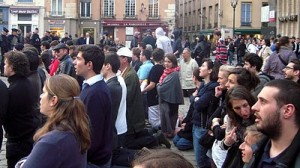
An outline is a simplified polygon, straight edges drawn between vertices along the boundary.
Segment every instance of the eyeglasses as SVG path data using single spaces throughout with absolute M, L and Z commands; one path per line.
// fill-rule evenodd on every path
M 291 69 L 293 70 L 294 68 L 287 66 L 283 69 L 288 69 L 286 70 Z

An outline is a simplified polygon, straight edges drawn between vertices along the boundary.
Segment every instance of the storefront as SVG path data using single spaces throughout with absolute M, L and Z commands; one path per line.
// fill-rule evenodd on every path
M 17 6 L 19 7 L 11 7 L 9 11 L 10 11 L 10 19 L 11 27 L 9 27 L 9 29 L 14 28 L 21 29 L 24 35 L 29 32 L 33 32 L 34 29 L 38 27 L 39 28 L 41 29 L 41 25 L 39 25 L 40 17 L 40 10 L 39 8 L 35 8 L 25 7 Z
M 131 43 L 130 42 L 133 36 L 134 32 L 139 32 L 143 35 L 149 28 L 152 32 L 155 32 L 156 28 L 161 27 L 166 31 L 166 35 L 168 32 L 168 25 L 166 22 L 158 21 L 148 21 L 128 20 L 124 20 L 120 21 L 112 20 L 103 20 L 102 22 L 103 30 L 102 28 L 102 33 L 104 32 L 108 34 L 108 37 L 113 41 L 116 37 L 119 38 L 120 42 L 127 46 Z

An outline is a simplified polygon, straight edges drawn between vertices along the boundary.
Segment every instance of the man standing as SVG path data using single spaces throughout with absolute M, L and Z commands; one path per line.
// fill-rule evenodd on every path
M 75 72 L 73 62 L 73 60 L 68 53 L 68 49 L 70 49 L 65 45 L 67 44 L 60 43 L 54 48 L 53 49 L 55 55 L 59 60 L 60 61 L 59 66 L 55 74 L 59 74 L 61 73 L 69 75 L 73 77 L 75 77 Z
M 283 70 L 284 72 L 285 79 L 291 80 L 299 84 L 300 84 L 300 61 L 297 59 L 292 60 Z
M 2 33 L 0 37 L 0 41 L 1 55 L 1 66 L 0 64 L 1 70 L 1 76 L 4 76 L 4 57 L 5 53 L 9 51 L 9 42 L 7 37 L 7 33 L 9 32 L 7 28 L 4 27 Z
M 181 59 L 179 63 L 180 69 L 180 80 L 183 92 L 184 97 L 190 97 L 194 91 L 195 91 L 196 87 L 193 81 L 193 71 L 199 67 L 197 63 L 194 59 L 191 58 L 191 54 L 190 49 L 186 48 L 183 51 L 182 55 L 183 59 Z
M 300 167 L 300 134 L 299 130 L 300 122 L 300 85 L 292 81 L 286 80 L 273 80 L 266 84 L 266 85 L 258 95 L 258 100 L 252 109 L 255 113 L 256 118 L 255 122 L 257 129 L 263 133 L 268 137 L 260 142 L 255 146 L 254 153 L 248 167 L 254 168 L 269 167 Z
M 91 146 L 87 154 L 88 167 L 93 167 L 108 168 L 110 167 L 113 145 L 112 137 L 113 133 L 112 125 L 112 112 L 111 114 L 112 104 L 111 95 L 108 87 L 100 73 L 102 67 L 104 62 L 105 57 L 103 53 L 98 46 L 91 45 L 81 45 L 78 50 L 79 51 L 74 63 L 77 75 L 82 76 L 84 79 L 81 93 L 80 98 L 83 102 L 85 104 L 90 121 L 91 135 Z
M 94 44 L 94 40 L 91 36 L 90 38 L 90 35 L 87 31 L 85 38 L 85 44 Z
M 65 36 L 61 39 L 61 43 L 62 43 L 66 44 L 67 42 L 67 41 L 71 40 L 69 37 L 68 33 L 66 31 L 64 35 Z
M 214 34 L 214 36 L 217 42 L 216 47 L 216 51 L 215 49 L 214 53 L 216 57 L 216 61 L 220 62 L 222 64 L 227 64 L 227 47 L 226 47 L 224 39 L 221 39 L 221 33 L 220 31 L 216 31 Z
M 7 112 L 7 108 L 9 100 L 9 96 L 8 89 L 5 83 L 0 79 L 0 94 L 1 92 L 0 101 L 0 128 L 1 126 L 0 131 L 0 143 L 1 143 L 0 147 L 2 147 L 3 135 L 3 131 L 2 126 L 3 124 L 4 114 L 8 113 Z
M 38 33 L 39 33 L 39 29 L 37 28 L 36 27 L 34 33 L 33 33 L 31 38 L 30 39 L 30 44 L 34 46 L 39 52 L 40 54 L 41 52 L 41 47 L 40 49 L 41 45 L 41 40 Z
M 8 89 L 9 93 L 9 101 L 7 109 L 7 113 L 3 116 L 3 123 L 5 131 L 7 135 L 6 151 L 6 155 L 8 168 L 14 168 L 16 163 L 22 158 L 29 155 L 32 149 L 33 145 L 33 136 L 38 126 L 38 122 L 36 114 L 33 110 L 35 104 L 33 94 L 34 90 L 30 82 L 27 78 L 29 71 L 29 64 L 28 60 L 24 54 L 20 52 L 11 51 L 5 54 L 5 59 L 4 74 L 8 77 L 9 87 Z
M 150 44 L 154 50 L 156 48 L 155 43 L 156 43 L 156 39 L 152 36 L 151 31 L 150 29 L 147 29 L 146 33 L 146 37 L 141 41 L 144 42 L 146 44 Z
M 140 34 L 139 32 L 135 32 L 133 37 L 132 38 L 130 45 L 130 49 L 135 48 L 133 47 L 138 47 L 138 41 Z
M 17 32 L 18 32 L 18 29 L 12 28 L 12 33 L 11 34 L 7 36 L 9 43 L 9 50 L 13 50 L 15 45 L 20 42 L 19 39 Z

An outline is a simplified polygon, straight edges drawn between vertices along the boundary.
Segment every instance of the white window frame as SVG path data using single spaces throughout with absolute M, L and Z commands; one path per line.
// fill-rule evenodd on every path
M 103 3 L 104 8 L 103 12 L 103 16 L 107 16 L 106 17 L 110 16 L 114 16 L 115 14 L 115 0 L 104 0 Z M 105 5 L 107 2 L 107 6 Z
M 243 2 L 241 5 L 241 26 L 251 26 L 252 18 L 252 3 L 247 2 Z M 248 16 L 247 14 L 248 14 L 247 8 L 248 4 L 250 7 L 250 13 L 249 20 L 247 20 Z M 251 25 L 245 25 L 242 23 L 248 23 Z M 245 8 L 244 12 L 243 9 L 243 8 Z
M 159 0 L 149 0 L 149 4 L 148 8 L 149 10 L 149 14 L 148 12 L 149 17 L 155 17 L 153 18 L 159 17 L 159 9 L 160 3 L 159 5 Z M 155 8 L 156 2 L 157 4 L 157 8 Z M 151 7 L 151 11 L 150 9 Z M 156 13 L 157 11 L 157 15 Z
M 61 0 L 61 11 L 59 11 L 59 3 L 58 5 L 59 1 L 60 0 L 51 0 L 51 15 L 54 16 L 63 16 L 63 7 L 64 9 L 63 4 L 64 4 L 63 0 Z M 53 1 L 56 1 L 56 5 L 54 8 L 53 5 Z
M 82 18 L 91 18 L 92 7 L 92 3 L 90 2 L 80 2 L 80 16 Z M 89 16 L 87 16 L 88 12 L 87 14 L 87 3 L 91 4 L 90 5 L 90 11 Z M 85 6 L 85 10 L 84 15 L 81 13 L 82 11 L 82 3 L 86 4 L 83 6 Z
M 129 0 L 125 0 L 125 17 L 135 17 L 136 13 L 136 0 Z M 128 1 L 129 1 L 129 6 L 128 4 L 129 8 L 128 11 L 130 12 L 128 14 L 126 13 L 127 11 L 126 7 L 128 6 L 126 5 Z M 132 9 L 133 8 L 135 9 Z

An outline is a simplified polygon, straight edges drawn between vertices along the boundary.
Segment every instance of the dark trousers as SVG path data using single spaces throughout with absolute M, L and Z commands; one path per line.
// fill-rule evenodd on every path
M 183 89 L 183 96 L 185 97 L 189 97 L 194 93 L 195 89 Z
M 33 147 L 33 142 L 34 141 L 30 140 L 15 142 L 8 139 L 6 145 L 6 152 L 7 164 L 8 168 L 14 168 L 16 163 L 22 158 L 28 156 L 30 153 Z
M 153 135 L 149 134 L 148 130 L 146 129 L 145 129 L 141 131 L 136 133 L 128 134 L 125 135 L 124 146 L 125 148 L 132 149 L 142 149 L 143 147 L 152 148 L 159 145 L 157 140 Z
M 161 119 L 161 129 L 163 133 L 167 133 L 173 135 L 174 135 L 174 132 L 176 124 L 178 117 L 178 112 L 179 104 L 175 104 L 169 103 L 163 100 L 160 100 Z

